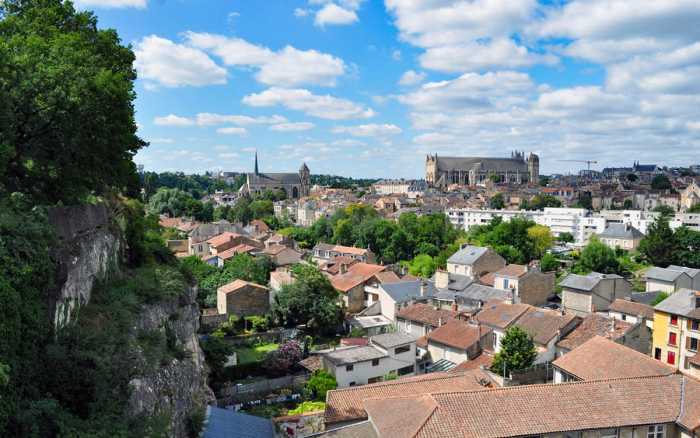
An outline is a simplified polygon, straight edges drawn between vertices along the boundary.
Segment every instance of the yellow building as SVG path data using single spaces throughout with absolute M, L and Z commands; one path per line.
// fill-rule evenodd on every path
M 681 289 L 664 300 L 655 307 L 653 339 L 653 354 L 655 358 L 675 367 L 682 372 L 700 378 L 700 356 L 697 351 L 700 346 L 700 292 L 687 289 Z

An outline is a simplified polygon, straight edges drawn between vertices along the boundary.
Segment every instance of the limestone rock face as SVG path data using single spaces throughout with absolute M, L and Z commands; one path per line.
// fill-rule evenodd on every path
M 197 332 L 199 325 L 199 310 L 195 300 L 197 292 L 196 288 L 188 288 L 185 294 L 165 302 L 144 306 L 134 328 L 134 333 L 160 333 L 170 338 L 177 348 L 184 351 L 184 357 L 171 359 L 165 364 L 161 363 L 154 369 L 147 364 L 143 352 L 137 355 L 142 363 L 140 369 L 150 369 L 150 371 L 133 379 L 130 383 L 133 391 L 129 403 L 128 414 L 133 416 L 144 415 L 148 416 L 167 415 L 170 419 L 170 436 L 178 438 L 187 436 L 187 427 L 189 416 L 197 409 L 215 402 L 214 394 L 207 384 L 207 373 L 203 353 L 198 343 Z

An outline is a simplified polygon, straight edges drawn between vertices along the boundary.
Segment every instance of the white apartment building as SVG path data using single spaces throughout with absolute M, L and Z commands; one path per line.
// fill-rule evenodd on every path
M 427 183 L 423 180 L 415 180 L 395 179 L 393 180 L 382 180 L 372 185 L 373 190 L 376 194 L 383 195 L 402 194 L 412 198 L 421 197 L 428 188 Z

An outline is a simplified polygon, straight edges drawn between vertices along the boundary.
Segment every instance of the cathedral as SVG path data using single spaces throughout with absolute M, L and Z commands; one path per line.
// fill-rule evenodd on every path
M 255 154 L 254 173 L 246 173 L 246 182 L 241 188 L 241 192 L 252 194 L 259 194 L 267 190 L 281 190 L 285 192 L 288 198 L 295 199 L 308 196 L 310 191 L 310 171 L 305 162 L 300 168 L 298 173 L 263 173 L 259 172 L 257 151 Z
M 426 156 L 426 182 L 433 187 L 443 188 L 451 184 L 468 185 L 478 185 L 483 184 L 488 180 L 510 184 L 524 184 L 531 183 L 536 185 L 539 181 L 539 157 L 531 152 L 526 159 L 524 151 L 513 151 L 510 158 L 460 157 L 440 157 L 436 154 Z

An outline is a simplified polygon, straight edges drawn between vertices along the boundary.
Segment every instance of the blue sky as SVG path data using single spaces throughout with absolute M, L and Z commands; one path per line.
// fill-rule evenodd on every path
M 135 158 L 149 170 L 181 170 L 187 172 L 250 170 L 256 148 L 264 171 L 296 170 L 305 160 L 314 173 L 383 177 L 422 177 L 425 154 L 507 156 L 514 149 L 539 153 L 543 172 L 576 172 L 580 167 L 563 159 L 598 159 L 597 169 L 607 165 L 628 165 L 635 160 L 676 165 L 700 162 L 700 25 L 700 2 L 688 0 L 641 2 L 634 0 L 600 0 L 540 2 L 525 0 L 79 0 L 78 7 L 96 10 L 101 27 L 117 28 L 124 42 L 133 46 L 137 56 L 137 118 L 140 136 L 152 144 Z

